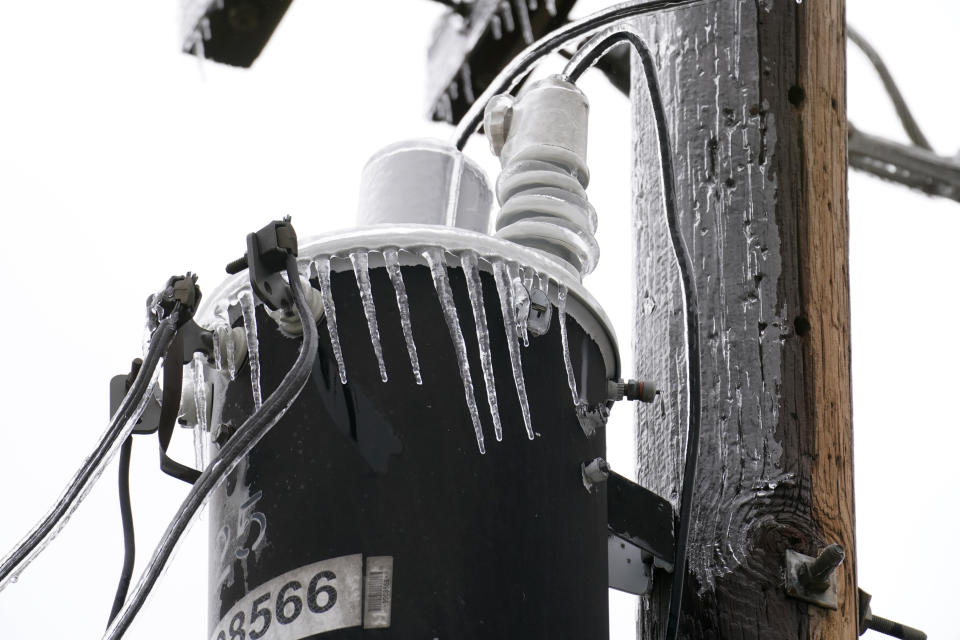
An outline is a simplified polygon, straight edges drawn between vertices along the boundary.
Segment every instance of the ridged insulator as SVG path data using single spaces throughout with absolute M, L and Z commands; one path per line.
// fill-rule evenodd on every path
M 599 256 L 599 248 L 594 236 L 597 226 L 597 215 L 587 199 L 585 188 L 590 180 L 586 162 L 588 103 L 586 96 L 573 84 L 555 75 L 532 84 L 517 98 L 507 95 L 496 96 L 489 104 L 485 114 L 484 126 L 493 151 L 500 158 L 502 171 L 497 181 L 496 190 L 501 209 L 495 224 L 496 236 L 547 252 L 569 264 L 572 271 L 582 276 L 593 271 Z

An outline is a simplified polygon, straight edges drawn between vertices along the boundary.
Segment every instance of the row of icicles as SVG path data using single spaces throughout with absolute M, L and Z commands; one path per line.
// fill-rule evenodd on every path
M 529 291 L 534 285 L 534 278 L 538 278 L 538 286 L 544 288 L 546 278 L 514 263 L 493 257 L 485 259 L 491 264 L 503 318 L 513 378 L 527 435 L 530 440 L 535 438 L 522 368 L 520 344 L 529 345 L 527 325 L 529 309 Z M 448 276 L 444 248 L 430 247 L 419 251 L 429 268 L 457 358 L 466 401 L 480 452 L 485 454 L 485 443 L 465 342 Z M 457 255 L 465 276 L 477 335 L 482 373 L 496 440 L 502 441 L 502 426 L 499 412 L 487 319 L 485 312 L 478 256 L 474 251 L 464 250 Z M 394 289 L 412 373 L 417 384 L 422 384 L 420 365 L 414 340 L 408 298 L 402 274 L 398 249 L 384 249 L 381 254 Z M 388 380 L 369 275 L 369 253 L 364 249 L 349 254 L 359 291 L 373 350 L 377 360 L 381 379 Z M 324 317 L 341 383 L 347 384 L 347 374 L 337 326 L 336 311 L 331 288 L 331 256 L 323 255 L 311 261 L 319 282 Z M 243 318 L 254 406 L 258 410 L 262 403 L 258 333 L 253 292 L 249 287 L 239 293 L 238 300 Z M 226 309 L 221 307 L 215 313 L 218 326 L 214 333 L 215 366 L 219 370 L 226 370 L 232 380 L 237 370 L 236 353 Z M 197 414 L 196 442 L 198 461 L 210 459 L 204 434 L 208 429 L 203 357 L 198 353 L 194 359 L 193 376 Z M 567 379 L 574 405 L 578 407 L 582 404 L 571 362 L 566 325 L 567 286 L 557 281 L 557 309 Z

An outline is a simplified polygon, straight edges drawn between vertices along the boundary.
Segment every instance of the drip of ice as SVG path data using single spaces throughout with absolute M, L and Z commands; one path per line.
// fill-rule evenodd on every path
M 315 261 L 321 292 L 325 318 L 333 352 L 338 366 L 339 376 L 342 384 L 347 384 L 347 377 L 337 328 L 336 315 L 331 286 L 331 268 L 329 256 L 320 256 Z
M 208 411 L 208 403 L 205 373 L 206 360 L 202 353 L 194 353 L 192 364 L 192 374 L 194 390 L 194 398 L 197 415 L 197 422 L 194 428 L 194 445 L 196 461 L 196 468 L 201 470 L 205 469 L 208 458 L 208 453 L 207 449 L 208 443 L 206 436 L 208 429 L 207 419 Z
M 577 387 L 576 379 L 574 374 L 570 356 L 567 331 L 566 326 L 566 303 L 567 289 L 564 284 L 559 284 L 557 296 L 558 300 L 558 320 L 560 326 L 564 365 L 565 366 L 568 384 L 575 407 L 580 405 L 580 399 Z
M 516 329 L 525 347 L 529 347 L 529 338 L 528 325 L 530 306 L 530 299 L 528 290 L 519 277 L 512 279 L 514 306 L 514 313 L 516 320 Z
M 225 363 L 230 380 L 234 380 L 237 373 L 236 353 L 237 349 L 236 340 L 229 319 L 229 313 L 227 307 L 219 306 L 215 309 L 216 327 L 214 334 L 215 343 L 214 348 L 217 371 L 223 371 Z M 224 352 L 226 356 L 226 363 L 222 362 Z
M 435 247 L 423 250 L 423 255 L 429 265 L 433 280 L 457 357 L 467 405 L 469 410 L 480 452 L 485 453 L 484 438 L 480 422 L 478 409 L 475 397 L 471 373 L 467 357 L 466 346 L 460 325 L 457 311 L 450 286 L 442 248 Z
M 490 25 L 493 36 L 495 40 L 500 40 L 502 37 L 502 31 L 501 20 L 498 15 L 491 16 Z
M 548 13 L 552 16 L 556 16 L 557 14 L 556 0 L 545 0 L 545 7 Z
M 388 274 L 395 290 L 404 338 L 416 384 L 422 385 L 422 381 L 417 351 L 413 336 L 411 319 L 408 298 L 400 267 L 398 249 L 385 249 L 383 254 Z
M 493 263 L 494 275 L 499 297 L 513 376 L 517 392 L 526 431 L 529 439 L 534 439 L 529 405 L 525 387 L 515 312 L 512 282 L 503 261 L 496 259 Z
M 488 403 L 494 426 L 495 436 L 498 442 L 502 440 L 502 426 L 499 411 L 496 390 L 496 381 L 493 370 L 492 357 L 489 334 L 483 299 L 481 278 L 479 272 L 477 254 L 467 249 L 460 256 L 461 263 L 465 276 L 476 328 L 480 355 L 481 365 L 484 378 Z
M 384 383 L 388 380 L 382 349 L 375 307 L 369 275 L 369 254 L 365 251 L 356 251 L 349 254 L 360 293 L 362 304 L 373 349 L 377 360 L 381 378 Z
M 260 375 L 260 365 L 258 335 L 255 304 L 252 291 L 248 289 L 239 293 L 239 300 L 243 317 L 247 343 L 250 372 L 251 386 L 255 410 L 259 410 L 262 404 L 262 397 Z

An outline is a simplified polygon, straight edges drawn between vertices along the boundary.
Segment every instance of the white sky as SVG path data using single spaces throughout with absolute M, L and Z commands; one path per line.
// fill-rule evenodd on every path
M 195 270 L 207 292 L 221 280 L 224 264 L 243 252 L 245 234 L 282 215 L 291 214 L 301 237 L 348 225 L 353 216 L 360 168 L 371 153 L 394 140 L 423 135 L 446 137 L 450 129 L 424 120 L 425 49 L 439 8 L 426 0 L 296 1 L 252 71 L 203 64 L 178 52 L 177 2 L 71 1 L 23 2 L 4 0 L 0 21 L 0 213 L 4 227 L 0 267 L 6 287 L 0 322 L 0 488 L 0 553 L 5 553 L 48 508 L 107 423 L 107 381 L 139 353 L 145 297 L 173 273 Z M 874 612 L 925 629 L 932 638 L 960 638 L 952 617 L 960 560 L 954 550 L 960 521 L 952 485 L 960 422 L 948 403 L 956 395 L 959 348 L 951 327 L 960 313 L 956 290 L 955 241 L 960 235 L 960 206 L 851 173 L 850 184 L 858 561 L 860 584 L 874 595 Z M 0 598 L 0 638 L 99 638 L 122 560 L 113 464 L 57 541 Z M 960 150 L 952 54 L 960 7 L 947 0 L 915 0 L 905 12 L 903 0 L 848 0 L 849 20 L 884 53 L 927 135 L 942 154 Z M 587 282 L 619 326 L 629 327 L 630 298 L 615 287 L 629 269 L 630 139 L 628 102 L 595 76 L 583 80 L 594 109 L 590 195 L 601 217 L 602 266 Z M 195 526 L 129 638 L 206 637 L 206 526 Z M 140 568 L 187 489 L 158 471 L 155 441 L 144 439 L 135 444 L 132 481 Z M 850 119 L 865 130 L 904 140 L 879 84 L 861 56 L 851 49 L 848 73 Z M 629 411 L 619 409 L 611 424 L 611 462 L 626 474 L 632 469 Z M 633 598 L 612 596 L 613 640 L 633 638 Z M 466 149 L 495 175 L 495 163 L 481 140 Z M 190 438 L 180 431 L 178 456 L 189 460 Z M 630 339 L 624 328 L 619 337 L 626 358 Z

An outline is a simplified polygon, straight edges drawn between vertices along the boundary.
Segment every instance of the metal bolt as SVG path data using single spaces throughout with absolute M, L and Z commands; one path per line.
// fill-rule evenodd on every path
M 595 485 L 606 481 L 609 476 L 609 464 L 602 458 L 599 457 L 588 463 L 583 463 L 581 466 L 582 477 L 583 483 L 588 492 L 592 492 Z
M 530 301 L 527 324 L 529 332 L 535 336 L 541 336 L 547 333 L 550 327 L 553 307 L 548 298 L 546 293 L 540 289 L 534 288 L 529 293 L 529 299 Z
M 927 634 L 919 630 L 873 614 L 870 607 L 871 595 L 858 588 L 859 611 L 860 617 L 858 628 L 859 635 L 863 635 L 868 629 L 903 640 L 927 640 Z
M 845 552 L 842 546 L 837 544 L 832 544 L 824 548 L 814 561 L 800 566 L 797 573 L 798 581 L 808 590 L 820 592 L 826 591 L 830 586 L 830 577 L 845 558 Z
M 625 382 L 622 380 L 617 381 L 608 381 L 608 399 L 618 401 L 624 398 L 633 401 L 641 401 L 647 403 L 653 402 L 657 394 L 657 390 L 655 384 L 650 381 L 629 380 Z

